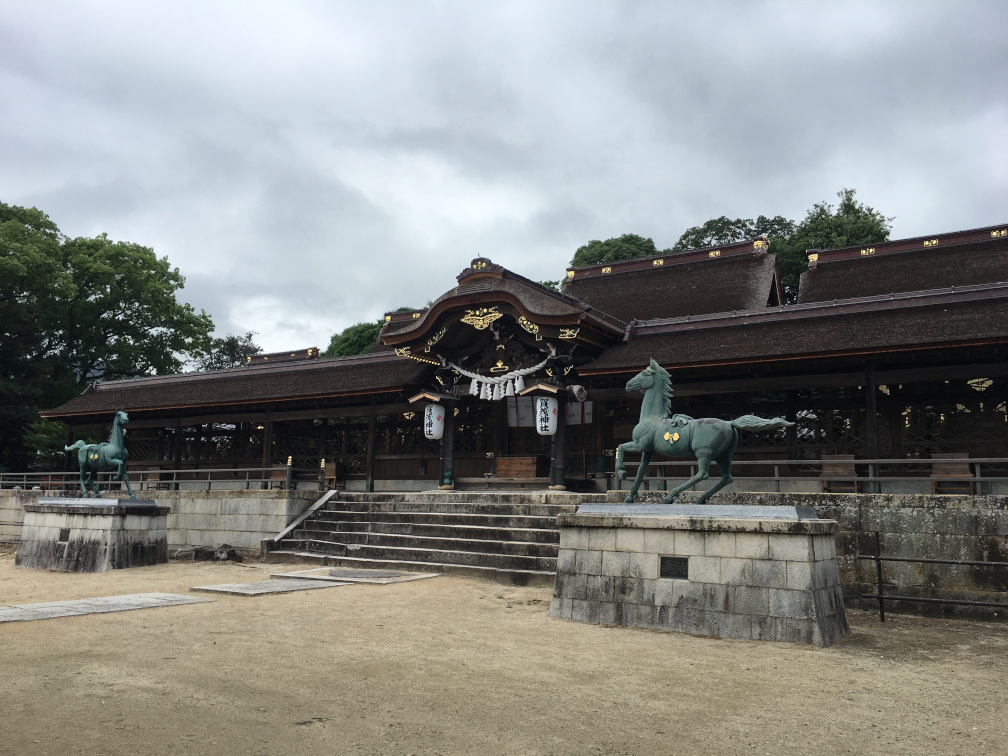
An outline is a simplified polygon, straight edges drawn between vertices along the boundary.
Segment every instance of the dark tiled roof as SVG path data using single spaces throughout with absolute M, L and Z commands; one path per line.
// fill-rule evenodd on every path
M 430 368 L 417 362 L 389 354 L 315 360 L 281 365 L 249 366 L 227 370 L 141 378 L 101 383 L 63 405 L 42 414 L 54 418 L 100 413 L 124 409 L 130 411 L 171 409 L 178 407 L 205 407 L 262 403 L 311 398 L 324 398 L 395 391 L 404 387 L 419 385 Z
M 673 317 L 759 308 L 766 305 L 775 287 L 776 257 L 772 254 L 749 252 L 721 258 L 703 258 L 675 264 L 674 257 L 666 258 L 663 265 L 625 271 L 614 266 L 612 274 L 581 277 L 577 274 L 565 284 L 564 291 L 589 305 L 625 321 Z
M 986 343 L 1008 343 L 1008 284 L 952 291 L 947 289 L 896 298 L 880 297 L 872 300 L 840 301 L 836 303 L 801 305 L 694 319 L 676 319 L 639 324 L 630 340 L 607 350 L 599 359 L 579 371 L 585 374 L 619 372 L 641 368 L 653 357 L 666 367 L 781 361 L 810 357 L 857 354 L 888 353 L 898 350 Z
M 1008 281 L 1008 236 L 991 237 L 988 228 L 980 240 L 960 242 L 954 234 L 919 240 L 904 240 L 866 248 L 863 256 L 858 249 L 832 250 L 819 253 L 818 258 L 801 277 L 798 298 L 799 303 L 819 302 L 956 286 Z M 934 239 L 939 244 L 923 246 Z M 960 232 L 964 237 L 970 232 Z

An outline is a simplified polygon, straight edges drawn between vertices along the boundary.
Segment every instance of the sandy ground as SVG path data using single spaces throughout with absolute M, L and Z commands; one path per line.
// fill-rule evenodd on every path
M 550 589 L 514 587 L 468 579 L 442 577 L 386 586 L 360 585 L 261 597 L 216 597 L 213 603 L 0 625 L 0 753 L 263 754 L 784 754 L 1008 754 L 1008 625 L 901 618 L 883 625 L 870 615 L 851 613 L 852 634 L 828 649 L 781 644 L 720 640 L 551 620 L 547 616 Z M 88 575 L 16 569 L 10 552 L 0 555 L 0 605 L 156 591 L 186 594 L 191 586 L 262 579 L 285 566 L 182 563 Z

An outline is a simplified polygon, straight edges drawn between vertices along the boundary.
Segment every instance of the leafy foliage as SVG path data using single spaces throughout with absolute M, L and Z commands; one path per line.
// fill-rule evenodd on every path
M 243 335 L 228 334 L 223 338 L 213 338 L 210 342 L 208 349 L 196 357 L 195 364 L 197 369 L 203 371 L 226 369 L 241 366 L 248 362 L 248 358 L 263 351 L 254 341 L 255 332 L 250 331 Z
M 67 239 L 43 211 L 0 203 L 0 466 L 18 470 L 36 462 L 38 446 L 25 441 L 27 427 L 38 420 L 38 409 L 60 405 L 81 391 L 88 382 L 96 379 L 179 372 L 186 356 L 207 349 L 213 324 L 208 316 L 175 299 L 185 280 L 177 269 L 170 267 L 166 258 L 157 258 L 151 249 L 132 243 L 111 241 L 106 237 Z
M 341 332 L 333 335 L 328 348 L 323 353 L 323 357 L 334 357 L 347 356 L 366 353 L 377 343 L 378 335 L 384 321 L 380 320 L 375 322 L 361 322 L 348 327 Z
M 836 208 L 825 202 L 816 203 L 800 224 L 779 215 L 772 217 L 761 215 L 754 219 L 730 219 L 724 215 L 686 230 L 672 248 L 659 252 L 651 239 L 629 234 L 604 241 L 593 240 L 578 249 L 571 262 L 572 267 L 619 261 L 721 245 L 767 236 L 771 251 L 777 256 L 785 302 L 794 303 L 797 299 L 799 280 L 808 265 L 806 250 L 825 249 L 888 241 L 892 219 L 855 199 L 855 189 L 842 188 L 838 195 L 840 202 Z
M 786 302 L 796 302 L 800 276 L 808 267 L 807 250 L 820 250 L 888 241 L 893 219 L 856 200 L 854 189 L 842 188 L 837 194 L 840 201 L 835 210 L 833 206 L 824 202 L 816 203 L 808 212 L 804 220 L 797 225 L 793 233 L 780 240 L 776 246 L 772 242 L 770 249 L 777 254 Z
M 540 286 L 541 286 L 551 291 L 556 292 L 560 291 L 560 280 L 543 280 L 538 282 Z
M 633 234 L 624 234 L 617 238 L 611 238 L 605 241 L 593 240 L 584 245 L 577 250 L 570 263 L 570 267 L 582 267 L 590 265 L 636 259 L 643 257 L 655 256 L 659 254 L 652 239 L 643 237 Z
M 748 219 L 739 219 L 731 220 L 724 216 L 710 220 L 700 226 L 692 227 L 686 230 L 671 249 L 672 253 L 728 244 L 757 238 L 765 234 L 771 242 L 771 249 L 774 249 L 773 240 L 787 237 L 795 231 L 795 223 L 781 216 L 771 218 L 761 215 L 755 221 Z
M 24 444 L 31 454 L 32 458 L 29 464 L 29 468 L 35 470 L 52 470 L 59 469 L 64 466 L 65 455 L 64 448 L 68 441 L 68 427 L 61 422 L 42 419 L 27 426 L 24 437 Z

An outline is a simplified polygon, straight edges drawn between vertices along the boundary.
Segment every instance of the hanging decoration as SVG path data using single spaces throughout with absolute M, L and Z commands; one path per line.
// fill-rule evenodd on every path
M 433 403 L 425 405 L 424 416 L 424 431 L 426 439 L 437 440 L 442 439 L 444 428 L 444 409 L 442 405 Z
M 525 388 L 524 376 L 531 375 L 545 367 L 550 357 L 531 367 L 511 371 L 499 376 L 485 376 L 465 369 L 452 362 L 445 361 L 444 364 L 454 370 L 461 375 L 471 379 L 469 391 L 470 395 L 477 396 L 481 399 L 498 401 L 504 398 L 519 395 Z
M 558 402 L 556 398 L 547 396 L 537 396 L 535 399 L 535 418 L 537 431 L 539 435 L 553 436 L 556 432 L 557 426 Z

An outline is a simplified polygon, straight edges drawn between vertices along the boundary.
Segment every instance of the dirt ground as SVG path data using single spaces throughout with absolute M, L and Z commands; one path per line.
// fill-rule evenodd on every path
M 882 625 L 871 615 L 851 613 L 852 633 L 828 649 L 783 644 L 720 640 L 551 620 L 546 616 L 551 591 L 451 577 L 388 585 L 359 585 L 260 597 L 214 596 L 210 603 L 0 625 L 0 754 L 306 754 L 1008 754 L 1008 625 L 900 618 Z M 96 574 L 70 574 L 16 569 L 10 551 L 0 555 L 0 605 L 158 591 L 187 594 L 191 586 L 262 579 L 285 566 L 181 563 Z

